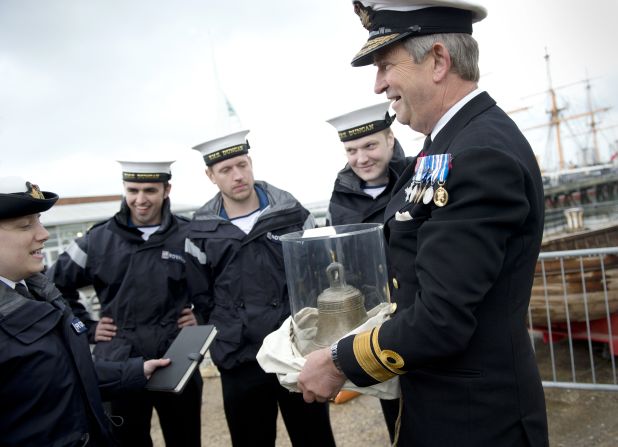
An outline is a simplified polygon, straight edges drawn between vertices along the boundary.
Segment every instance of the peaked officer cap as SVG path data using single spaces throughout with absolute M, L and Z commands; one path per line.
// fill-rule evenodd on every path
M 7 219 L 36 214 L 46 211 L 51 208 L 58 199 L 58 195 L 54 193 L 40 190 L 38 186 L 19 177 L 10 176 L 12 177 L 0 177 L 0 219 Z
M 376 51 L 407 37 L 446 33 L 463 33 L 472 34 L 472 24 L 485 18 L 487 13 L 485 8 L 473 1 L 455 0 L 353 0 L 354 10 L 359 17 L 363 26 L 369 30 L 369 38 L 362 48 L 354 57 L 352 61 L 352 66 L 362 66 L 372 64 L 374 55 Z

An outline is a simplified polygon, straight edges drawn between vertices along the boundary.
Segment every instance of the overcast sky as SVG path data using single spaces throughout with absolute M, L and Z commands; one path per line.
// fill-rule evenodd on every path
M 190 147 L 240 127 L 248 129 L 255 176 L 288 190 L 305 203 L 329 199 L 336 173 L 346 162 L 335 130 L 324 120 L 351 110 L 384 101 L 384 97 L 373 94 L 375 67 L 351 68 L 350 59 L 368 38 L 348 0 L 237 0 L 233 2 L 201 0 L 0 0 L 0 175 L 20 175 L 64 197 L 121 193 L 119 159 L 177 160 L 173 167 L 172 201 L 201 204 L 217 191 L 205 176 L 202 157 Z M 512 116 L 523 129 L 547 122 L 547 72 L 544 57 L 546 47 L 550 55 L 552 79 L 565 117 L 587 110 L 584 79 L 591 78 L 593 107 L 618 106 L 618 63 L 616 56 L 618 0 L 531 0 L 487 0 L 488 18 L 474 26 L 481 51 L 481 88 L 486 89 L 506 111 L 528 107 Z M 591 145 L 584 134 L 586 121 L 571 120 L 562 127 L 567 161 L 580 162 L 581 148 Z M 547 127 L 525 132 L 543 165 L 556 164 L 555 151 L 547 151 Z M 415 155 L 423 142 L 408 128 L 397 124 L 394 128 L 408 155 Z M 600 134 L 601 158 L 609 158 L 609 146 L 618 140 L 618 126 Z M 618 124 L 618 113 L 614 110 L 595 116 L 601 128 Z M 239 120 L 228 120 L 223 97 L 228 98 Z

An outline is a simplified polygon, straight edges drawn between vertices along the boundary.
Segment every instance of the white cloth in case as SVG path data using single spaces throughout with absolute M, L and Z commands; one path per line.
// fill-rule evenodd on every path
M 297 316 L 298 324 L 295 323 L 291 316 L 286 319 L 280 327 L 265 338 L 257 356 L 257 361 L 265 372 L 276 374 L 281 385 L 292 392 L 300 392 L 297 385 L 298 377 L 305 363 L 305 359 L 301 352 L 306 350 L 315 336 L 317 320 L 317 308 L 306 308 L 298 312 Z M 358 387 L 347 379 L 342 389 L 354 391 L 384 399 L 397 399 L 400 395 L 399 378 L 396 376 L 390 380 L 367 387 Z M 395 308 L 395 304 L 383 303 L 368 311 L 368 320 L 345 335 L 346 336 L 366 331 L 381 324 L 389 318 Z

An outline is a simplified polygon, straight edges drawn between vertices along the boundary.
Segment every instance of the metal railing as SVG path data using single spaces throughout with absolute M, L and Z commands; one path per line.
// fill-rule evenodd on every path
M 538 261 L 528 314 L 529 329 L 544 386 L 553 387 L 618 391 L 618 382 L 615 358 L 618 354 L 618 247 L 548 252 L 541 253 Z

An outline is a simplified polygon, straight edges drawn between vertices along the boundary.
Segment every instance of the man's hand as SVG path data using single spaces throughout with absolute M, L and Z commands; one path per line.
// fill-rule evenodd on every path
M 336 368 L 331 357 L 331 353 L 329 347 L 312 352 L 306 356 L 306 362 L 298 378 L 298 385 L 303 394 L 304 401 L 310 403 L 315 401 L 320 402 L 324 402 L 335 397 L 342 387 L 346 379 L 345 375 Z
M 114 323 L 112 318 L 108 317 L 102 317 L 98 323 L 95 330 L 95 342 L 104 341 L 110 341 L 116 335 L 117 327 Z
M 188 326 L 193 326 L 197 325 L 197 321 L 195 316 L 191 308 L 183 308 L 183 309 L 180 316 L 178 320 L 178 327 L 181 328 Z
M 155 370 L 161 367 L 166 367 L 171 363 L 171 359 L 153 359 L 144 362 L 144 376 L 149 380 Z

